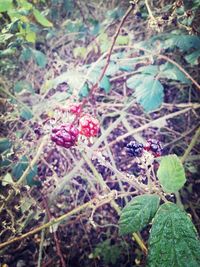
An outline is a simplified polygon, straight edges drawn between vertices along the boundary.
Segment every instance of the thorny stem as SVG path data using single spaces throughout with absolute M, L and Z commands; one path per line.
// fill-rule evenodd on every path
M 191 108 L 188 108 L 172 113 L 169 114 L 150 122 L 145 124 L 123 135 L 118 137 L 107 145 L 111 146 L 120 141 L 124 139 L 129 136 L 142 131 L 149 127 L 153 127 L 155 123 L 157 125 L 160 121 L 170 119 L 177 116 L 187 112 L 190 110 L 191 110 Z M 196 109 L 200 108 L 200 105 L 198 105 L 192 108 Z M 102 151 L 100 150 L 105 150 L 105 147 L 103 147 L 98 150 Z
M 186 160 L 191 150 L 192 150 L 196 143 L 199 137 L 200 133 L 200 126 L 196 131 L 196 132 L 191 141 L 190 144 L 186 150 L 184 154 L 181 159 L 181 161 L 183 164 Z M 178 192 L 175 193 L 176 201 L 177 205 L 181 208 L 184 209 L 184 207 L 181 200 L 180 193 Z
M 131 4 L 129 7 L 121 20 L 120 24 L 119 24 L 117 29 L 113 37 L 113 38 L 110 49 L 109 50 L 107 53 L 106 63 L 99 77 L 97 82 L 93 85 L 91 89 L 90 88 L 89 96 L 82 101 L 81 105 L 81 109 L 83 108 L 88 101 L 91 95 L 92 97 L 94 93 L 98 88 L 98 86 L 104 76 L 107 69 L 109 65 L 110 60 L 112 52 L 114 48 L 115 43 L 117 38 L 124 23 L 131 12 L 134 8 L 135 7 L 134 4 Z M 75 122 L 77 120 L 79 115 L 75 118 Z
M 2 243 L 0 243 L 0 249 L 1 249 L 13 243 L 24 239 L 25 238 L 30 236 L 42 230 L 50 227 L 55 224 L 57 224 L 62 221 L 71 216 L 87 208 L 92 208 L 94 204 L 98 202 L 101 203 L 101 201 L 105 203 L 105 204 L 110 202 L 113 198 L 113 194 L 112 191 L 109 195 L 108 193 L 103 200 L 99 200 L 99 198 L 94 198 L 91 200 L 81 205 L 80 205 L 72 210 L 55 219 L 50 220 L 49 222 L 42 225 L 22 235 L 11 239 Z M 124 197 L 124 195 L 128 195 L 125 193 L 121 194 L 119 194 L 115 197 L 118 198 Z M 130 192 L 130 196 L 132 193 L 133 192 Z
M 23 184 L 23 183 L 27 176 L 30 171 L 39 159 L 43 150 L 43 147 L 46 145 L 48 138 L 47 134 L 46 136 L 44 136 L 38 148 L 35 156 L 22 175 L 19 179 L 19 180 L 16 181 L 15 185 L 17 186 Z M 11 200 L 14 197 L 15 191 L 12 191 L 6 200 L 6 202 L 4 203 L 3 204 L 0 208 L 2 210 L 5 206 L 5 203 Z
M 42 152 L 43 152 L 43 147 L 47 144 L 48 136 L 46 136 L 48 135 L 44 136 L 38 148 L 35 156 L 24 172 L 20 178 L 16 183 L 17 184 L 22 184 L 26 178 L 28 174 L 33 167 L 36 163 L 40 157 Z
M 60 246 L 56 231 L 53 231 L 53 235 L 56 247 L 57 255 L 59 256 L 61 264 L 62 267 L 66 267 L 66 266 L 62 252 Z M 44 205 L 47 213 L 48 219 L 51 220 L 52 218 L 47 202 L 46 198 L 43 198 Z
M 37 264 L 37 267 L 41 267 L 42 255 L 43 246 L 45 233 L 45 229 L 44 228 L 41 232 L 41 238 L 39 248 L 39 252 Z
M 146 256 L 148 253 L 148 251 L 146 247 L 142 241 L 141 243 L 141 239 L 138 234 L 134 233 L 132 234 L 133 238 L 132 236 L 133 242 L 135 240 L 139 245 Z
M 196 132 L 190 143 L 190 145 L 189 145 L 181 159 L 181 162 L 184 163 L 186 161 L 187 157 L 192 149 L 196 143 L 199 137 L 200 133 L 200 127 L 199 127 Z
M 99 182 L 101 187 L 105 190 L 106 188 L 106 191 L 110 191 L 110 190 L 106 183 L 101 176 L 100 176 L 95 168 L 87 156 L 82 153 L 82 155 L 84 159 L 93 172 L 95 176 L 96 178 L 97 176 L 98 182 Z M 146 256 L 147 250 L 147 249 L 145 245 L 143 240 L 142 239 L 139 235 L 140 234 L 134 233 L 135 239 L 136 243 L 137 242 L 141 249 L 144 253 Z M 110 205 L 114 208 L 118 215 L 122 214 L 121 213 L 121 210 L 119 206 L 116 202 L 115 200 L 111 200 Z
M 155 19 L 152 12 L 148 2 L 148 0 L 145 0 L 145 4 L 150 17 L 154 19 Z
M 192 81 L 192 83 L 196 85 L 196 86 L 200 91 L 200 84 L 192 78 L 190 74 L 183 69 L 185 68 L 183 68 L 176 62 L 168 57 L 164 55 L 158 55 L 158 58 L 160 58 L 165 60 L 171 63 L 177 67 L 180 71 L 184 73 L 187 78 Z

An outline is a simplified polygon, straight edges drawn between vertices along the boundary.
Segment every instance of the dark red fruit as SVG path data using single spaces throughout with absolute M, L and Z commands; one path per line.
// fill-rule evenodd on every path
M 80 130 L 80 134 L 81 134 L 87 137 L 92 137 L 97 135 L 99 131 L 100 127 L 99 125 L 99 121 L 95 118 L 90 115 L 90 114 L 86 114 L 80 118 L 79 124 Z
M 146 141 L 148 142 L 147 143 L 144 148 L 145 150 L 150 152 L 156 157 L 162 156 L 161 155 L 162 151 L 162 147 L 159 141 L 155 139 L 150 139 Z
M 73 104 L 70 106 L 70 107 L 69 111 L 74 114 L 77 115 L 79 115 L 81 112 L 81 104 L 77 103 Z
M 59 126 L 52 129 L 52 131 L 51 140 L 57 144 L 58 145 L 67 148 L 69 148 L 75 145 L 78 139 L 79 131 L 75 125 L 69 123 L 67 124 L 63 124 Z
M 141 157 L 143 153 L 143 144 L 141 143 L 139 143 L 135 141 L 132 141 L 126 145 L 127 151 L 131 156 L 137 157 Z

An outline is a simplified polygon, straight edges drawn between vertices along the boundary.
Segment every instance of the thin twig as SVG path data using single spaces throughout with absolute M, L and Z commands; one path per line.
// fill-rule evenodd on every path
M 191 144 L 189 145 L 181 159 L 181 162 L 184 163 L 186 161 L 187 157 L 189 154 L 191 150 L 192 150 L 196 143 L 199 137 L 200 133 L 200 127 L 199 127 L 196 132 L 192 139 L 193 140 L 189 143 Z
M 184 68 L 183 68 L 176 62 L 168 57 L 164 55 L 158 55 L 158 58 L 163 59 L 169 62 L 177 67 L 180 71 L 184 73 L 187 78 L 192 81 L 193 85 L 194 83 L 196 87 L 200 90 L 200 84 L 192 78 L 192 77 L 189 73 L 184 70 Z
M 115 43 L 117 38 L 124 23 L 131 12 L 134 9 L 135 5 L 133 4 L 131 4 L 122 18 L 120 23 L 113 37 L 110 49 L 109 50 L 106 54 L 107 54 L 106 62 L 104 68 L 103 68 L 101 73 L 97 81 L 92 87 L 90 90 L 89 95 L 86 99 L 85 97 L 81 104 L 81 109 L 83 108 L 90 98 L 98 88 L 99 84 L 104 76 L 109 65 L 110 60 L 112 52 L 114 48 Z M 79 119 L 78 118 L 78 116 L 77 116 L 75 120 Z M 104 58 L 104 55 L 103 56 Z
M 60 246 L 56 231 L 53 230 L 53 235 L 56 247 L 57 255 L 59 256 L 61 264 L 62 267 L 66 267 L 66 266 L 62 252 Z M 52 218 L 48 205 L 46 198 L 43 198 L 44 205 L 46 210 L 49 221 L 53 219 Z
M 113 198 L 113 194 L 111 191 L 111 194 L 107 194 L 103 200 L 101 200 L 98 198 L 94 198 L 91 200 L 81 205 L 55 219 L 50 220 L 49 222 L 42 225 L 26 233 L 21 235 L 22 236 L 15 237 L 2 243 L 0 243 L 0 249 L 1 249 L 15 242 L 19 241 L 36 233 L 41 231 L 42 230 L 50 227 L 55 224 L 57 224 L 69 217 L 85 209 L 90 207 L 92 208 L 94 204 L 103 201 L 105 204 L 110 202 Z M 121 198 L 128 194 L 121 193 L 123 194 L 117 194 L 116 198 Z M 130 196 L 132 193 L 131 191 Z
M 118 137 L 113 141 L 109 143 L 109 146 L 111 146 L 120 141 L 134 134 L 142 131 L 148 128 L 149 127 L 153 127 L 154 125 L 158 125 L 158 123 L 164 120 L 170 119 L 174 117 L 178 116 L 191 110 L 191 108 L 187 108 L 183 110 L 182 110 L 172 113 L 169 114 L 150 122 L 145 124 L 125 134 Z M 105 147 L 103 147 L 98 150 L 105 150 Z M 200 108 L 200 105 L 198 105 L 194 108 Z

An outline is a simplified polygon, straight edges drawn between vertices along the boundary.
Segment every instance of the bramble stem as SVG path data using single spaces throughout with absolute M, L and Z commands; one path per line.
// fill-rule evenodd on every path
M 190 144 L 186 150 L 184 154 L 181 159 L 181 162 L 184 163 L 186 161 L 187 157 L 189 154 L 191 150 L 192 150 L 198 139 L 200 134 L 200 126 L 196 131 L 196 132 L 191 141 Z
M 87 208 L 92 208 L 95 203 L 99 203 L 99 206 L 101 203 L 105 204 L 110 202 L 113 198 L 113 194 L 111 191 L 111 194 L 107 194 L 104 199 L 100 200 L 99 198 L 94 198 L 91 200 L 81 205 L 55 219 L 50 220 L 49 222 L 42 225 L 22 235 L 11 239 L 2 243 L 0 243 L 0 249 L 1 249 L 15 242 L 19 241 L 36 233 L 39 232 L 44 229 L 48 228 L 53 225 L 58 223 L 75 214 Z M 132 195 L 132 192 L 128 193 L 117 194 L 116 198 L 120 198 L 125 196 Z

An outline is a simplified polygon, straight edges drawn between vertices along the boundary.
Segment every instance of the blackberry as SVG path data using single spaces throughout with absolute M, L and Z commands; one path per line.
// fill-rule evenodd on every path
M 75 145 L 78 139 L 79 132 L 77 128 L 73 124 L 67 123 L 69 124 L 63 124 L 53 129 L 52 130 L 51 140 L 57 144 L 58 145 L 67 148 L 69 148 Z
M 127 151 L 131 156 L 140 157 L 142 156 L 143 152 L 143 144 L 141 143 L 137 143 L 136 141 L 132 141 L 126 145 Z
M 147 143 L 145 147 L 144 148 L 145 150 L 150 152 L 156 157 L 162 156 L 161 155 L 162 151 L 162 147 L 159 141 L 155 139 L 151 139 L 147 140 Z

